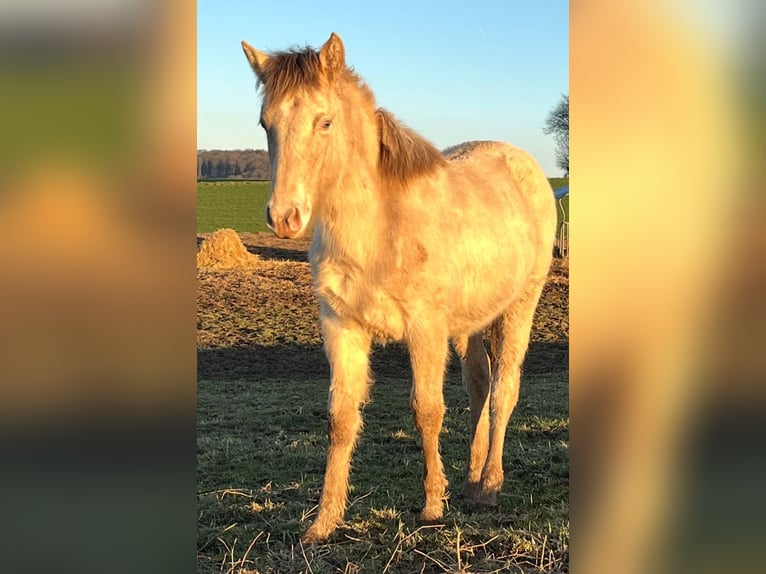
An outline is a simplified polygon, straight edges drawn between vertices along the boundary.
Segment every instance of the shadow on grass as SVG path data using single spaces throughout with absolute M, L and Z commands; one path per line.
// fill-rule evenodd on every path
M 302 345 L 292 343 L 276 346 L 260 346 L 199 349 L 197 356 L 197 380 L 255 380 L 270 379 L 323 378 L 329 381 L 330 371 L 322 346 L 318 345 Z M 533 342 L 530 346 L 523 368 L 524 375 L 534 375 L 564 371 L 568 369 L 568 345 L 559 343 Z M 401 378 L 409 380 L 411 376 L 408 352 L 402 343 L 375 347 L 371 357 L 371 367 L 374 378 Z M 459 372 L 460 368 L 458 359 L 453 352 L 448 368 L 449 372 Z
M 277 247 L 266 247 L 250 245 L 246 247 L 249 252 L 257 255 L 264 259 L 300 262 L 308 262 L 308 255 L 306 251 L 302 250 Z
M 269 347 L 261 346 L 198 349 L 197 358 L 197 380 L 248 380 L 314 378 L 329 378 L 330 370 L 321 345 L 283 344 Z

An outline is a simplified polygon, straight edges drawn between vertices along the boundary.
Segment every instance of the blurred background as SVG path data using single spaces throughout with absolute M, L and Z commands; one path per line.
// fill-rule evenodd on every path
M 195 338 L 196 8 L 193 2 L 11 0 L 0 7 L 0 425 L 3 564 L 31 571 L 188 571 L 194 568 L 195 500 Z M 572 569 L 579 572 L 752 571 L 763 562 L 766 468 L 764 441 L 764 374 L 766 370 L 764 183 L 759 180 L 764 154 L 764 7 L 756 1 L 636 1 L 576 0 L 571 3 L 571 185 L 576 189 L 571 216 L 571 401 Z
M 0 401 L 0 497 L 4 516 L 0 546 L 5 570 L 100 572 L 192 571 L 194 567 L 195 510 L 195 262 L 195 3 L 123 0 L 9 1 L 0 6 Z
M 765 293 L 763 159 L 764 93 L 763 4 L 754 2 L 613 2 L 588 0 L 571 2 L 571 182 L 575 199 L 570 205 L 571 235 L 571 486 L 572 571 L 579 572 L 682 572 L 755 571 L 763 562 L 766 463 L 764 456 Z

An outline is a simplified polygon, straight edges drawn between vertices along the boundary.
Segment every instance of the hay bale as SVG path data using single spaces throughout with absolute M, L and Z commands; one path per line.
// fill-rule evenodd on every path
M 243 244 L 238 235 L 233 229 L 219 229 L 203 241 L 197 253 L 197 269 L 212 269 L 217 270 L 256 266 L 260 260 L 257 255 L 249 253 Z

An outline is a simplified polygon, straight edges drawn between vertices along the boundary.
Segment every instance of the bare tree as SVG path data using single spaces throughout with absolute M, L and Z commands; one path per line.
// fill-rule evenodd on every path
M 556 157 L 557 165 L 565 171 L 565 176 L 569 177 L 569 98 L 568 94 L 564 94 L 559 102 L 550 112 L 546 120 L 546 124 L 543 131 L 546 135 L 552 134 L 556 143 Z

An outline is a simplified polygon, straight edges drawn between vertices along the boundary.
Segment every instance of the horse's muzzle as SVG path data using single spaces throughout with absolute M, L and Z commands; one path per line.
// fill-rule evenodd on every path
M 305 230 L 305 222 L 301 215 L 300 210 L 296 207 L 292 207 L 282 216 L 274 219 L 272 215 L 272 211 L 267 204 L 266 211 L 266 222 L 269 228 L 280 238 L 288 238 L 293 239 L 301 236 Z

